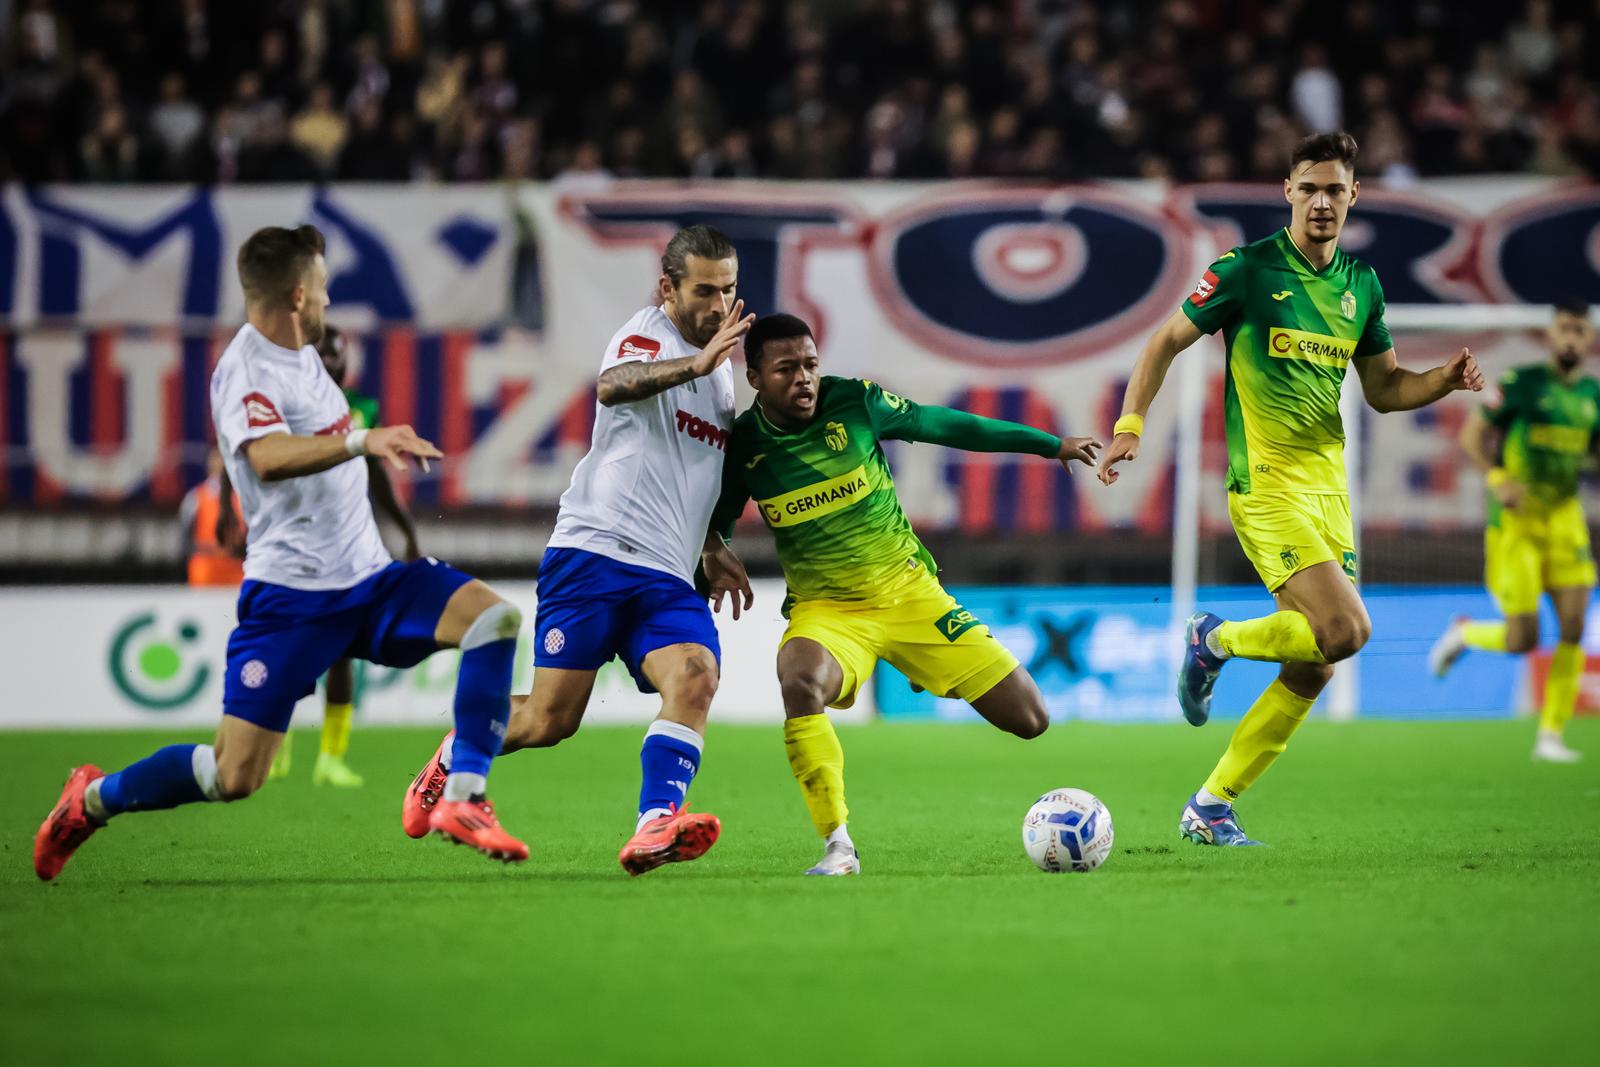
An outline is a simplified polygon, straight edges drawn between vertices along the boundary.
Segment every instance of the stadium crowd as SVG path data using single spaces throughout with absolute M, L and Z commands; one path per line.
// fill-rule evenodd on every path
M 894 178 L 1147 176 L 1191 180 L 1275 178 L 1302 131 L 1349 127 L 1364 143 L 1363 171 L 1395 185 L 1428 175 L 1497 172 L 1600 176 L 1600 4 L 1593 0 L 1523 0 L 1466 7 L 1444 0 L 1352 0 L 1336 7 L 1296 0 L 409 0 L 0 0 L 0 178 L 30 181 L 474 181 L 507 178 L 699 177 Z

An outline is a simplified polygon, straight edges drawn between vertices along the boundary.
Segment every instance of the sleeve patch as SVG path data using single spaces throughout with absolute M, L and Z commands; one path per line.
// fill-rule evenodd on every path
M 1219 278 L 1212 270 L 1208 269 L 1199 281 L 1189 299 L 1191 304 L 1196 307 L 1203 307 L 1214 293 L 1219 282 Z
M 654 361 L 660 356 L 661 344 L 658 340 L 642 335 L 629 335 L 620 342 L 617 354 L 618 359 L 643 359 Z
M 244 396 L 243 401 L 248 426 L 254 428 L 283 424 L 285 421 L 270 399 L 260 392 L 252 392 Z

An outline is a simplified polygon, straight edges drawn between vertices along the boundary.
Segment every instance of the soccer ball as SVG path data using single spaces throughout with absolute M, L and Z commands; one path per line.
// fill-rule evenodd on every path
M 1022 840 L 1029 858 L 1042 870 L 1052 873 L 1067 871 L 1086 872 L 1099 868 L 1110 854 L 1114 837 L 1112 818 L 1106 806 L 1094 795 L 1082 789 L 1063 788 L 1042 795 L 1028 811 L 1022 826 Z

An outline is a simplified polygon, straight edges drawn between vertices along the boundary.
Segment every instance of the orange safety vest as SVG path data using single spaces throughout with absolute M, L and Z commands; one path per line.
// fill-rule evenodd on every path
M 243 562 L 218 543 L 215 532 L 221 506 L 219 480 L 209 478 L 195 488 L 196 507 L 192 535 L 193 549 L 188 561 L 188 584 L 195 586 L 220 586 L 237 587 L 244 579 Z M 229 505 L 237 513 L 237 501 L 229 500 Z

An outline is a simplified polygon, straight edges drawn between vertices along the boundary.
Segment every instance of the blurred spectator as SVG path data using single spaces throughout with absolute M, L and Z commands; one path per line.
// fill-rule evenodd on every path
M 306 105 L 294 118 L 290 127 L 290 140 L 316 168 L 322 177 L 330 177 L 336 172 L 339 159 L 349 130 L 344 114 L 335 109 L 333 87 L 326 82 L 319 82 L 313 89 Z
M 84 180 L 94 182 L 130 182 L 136 180 L 139 172 L 139 144 L 137 138 L 126 128 L 126 117 L 120 106 L 112 105 L 102 109 L 95 129 L 83 138 L 80 150 L 80 172 Z
M 149 127 L 152 138 L 154 176 L 166 180 L 182 180 L 193 177 L 193 154 L 205 130 L 205 117 L 199 106 L 187 96 L 187 86 L 184 76 L 175 70 L 163 76 L 160 89 L 160 102 L 150 111 Z
M 1325 50 L 1320 44 L 1309 44 L 1301 50 L 1299 68 L 1291 83 L 1291 96 L 1295 113 L 1304 125 L 1313 132 L 1328 132 L 1340 129 L 1343 123 L 1342 89 L 1338 78 L 1329 67 Z
M 677 0 L 275 0 L 259 4 L 203 0 L 0 0 L 0 178 L 230 182 L 305 173 L 377 180 L 546 178 L 562 175 L 924 178 L 951 174 L 1042 179 L 1129 176 L 1257 180 L 1281 176 L 1287 145 L 1304 132 L 1346 126 L 1365 142 L 1373 180 L 1403 182 L 1425 175 L 1473 172 L 1598 173 L 1600 140 L 1594 102 L 1600 63 L 1600 5 L 1591 0 L 1520 0 L 1500 7 L 1454 8 L 1437 0 L 1351 0 L 1334 18 L 1309 3 L 1223 3 L 1218 0 L 971 0 Z

